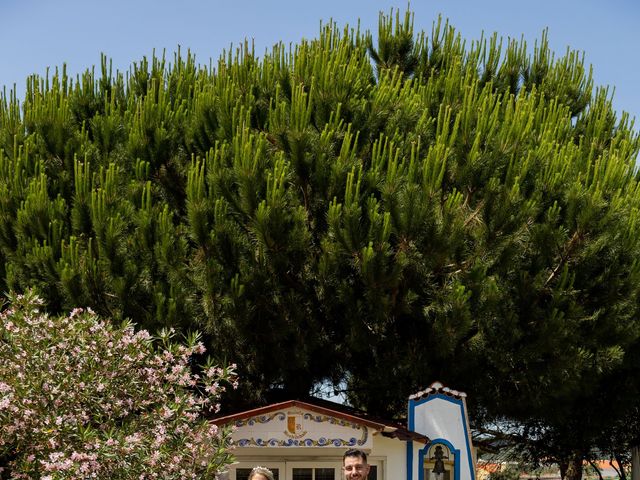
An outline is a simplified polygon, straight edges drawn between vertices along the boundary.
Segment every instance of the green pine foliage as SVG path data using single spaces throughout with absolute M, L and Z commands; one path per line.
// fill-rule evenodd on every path
M 635 164 L 640 141 L 631 119 L 614 111 L 608 90 L 595 86 L 581 54 L 571 51 L 555 59 L 545 33 L 531 50 L 524 41 L 492 36 L 467 44 L 448 22 L 437 19 L 430 33 L 414 32 L 412 13 L 381 15 L 376 41 L 369 32 L 323 24 L 317 38 L 288 47 L 278 44 L 260 58 L 248 42 L 222 55 L 216 64 L 201 67 L 190 53 L 144 59 L 122 75 L 103 57 L 99 74 L 92 69 L 72 80 L 63 69 L 45 78 L 29 77 L 25 99 L 4 93 L 0 106 L 0 289 L 22 291 L 33 285 L 57 312 L 83 304 L 116 319 L 130 318 L 143 328 L 203 328 L 217 356 L 239 363 L 246 402 L 280 386 L 292 396 L 305 394 L 321 380 L 347 381 L 350 401 L 378 414 L 403 410 L 407 395 L 437 378 L 472 393 L 487 416 L 545 416 L 551 401 L 569 403 L 588 381 L 601 387 L 617 368 L 630 368 L 627 354 L 640 339 L 639 186 Z M 570 407 L 553 411 L 569 416 Z

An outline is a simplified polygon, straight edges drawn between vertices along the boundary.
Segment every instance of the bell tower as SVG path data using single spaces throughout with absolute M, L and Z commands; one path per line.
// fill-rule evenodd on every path
M 476 480 L 475 461 L 471 439 L 465 398 L 466 394 L 443 386 L 440 382 L 435 382 L 428 388 L 410 396 L 408 410 L 408 430 L 427 436 L 431 443 L 415 451 L 412 445 L 408 446 L 407 459 L 409 463 L 408 468 L 411 480 Z

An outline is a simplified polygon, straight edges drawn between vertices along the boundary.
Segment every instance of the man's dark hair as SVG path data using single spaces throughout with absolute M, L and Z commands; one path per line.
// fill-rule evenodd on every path
M 366 465 L 367 461 L 367 454 L 363 451 L 359 449 L 349 449 L 344 453 L 343 458 L 343 462 L 344 464 L 344 459 L 348 457 L 360 457 Z

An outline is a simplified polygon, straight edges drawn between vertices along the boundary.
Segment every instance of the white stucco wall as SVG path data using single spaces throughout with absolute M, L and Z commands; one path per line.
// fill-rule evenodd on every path
M 243 419 L 235 422 L 236 429 L 231 436 L 236 444 L 232 453 L 242 465 L 272 465 L 281 469 L 293 462 L 325 463 L 330 462 L 338 467 L 342 465 L 342 456 L 348 448 L 359 448 L 367 452 L 371 463 L 378 466 L 379 480 L 407 480 L 407 442 L 393 438 L 386 437 L 371 427 L 325 415 L 318 415 L 303 408 L 294 408 L 273 411 L 265 414 Z M 424 445 L 416 443 L 416 450 Z M 289 420 L 295 416 L 295 421 Z
M 455 480 L 475 480 L 475 471 L 466 410 L 463 400 L 440 395 L 434 395 L 426 398 L 410 402 L 410 429 L 427 436 L 436 444 L 439 439 L 452 448 L 459 451 L 458 463 L 459 467 L 459 477 Z M 420 480 L 419 464 L 419 452 L 413 452 L 413 480 Z
M 407 479 L 407 443 L 396 439 L 384 437 L 380 433 L 374 436 L 373 447 L 369 455 L 371 460 L 384 460 L 384 480 L 396 480 Z

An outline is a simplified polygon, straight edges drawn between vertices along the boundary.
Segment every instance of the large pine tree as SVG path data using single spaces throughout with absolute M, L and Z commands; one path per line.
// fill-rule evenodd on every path
M 202 329 L 219 360 L 237 361 L 244 389 L 235 402 L 261 402 L 270 391 L 282 390 L 291 396 L 305 395 L 321 382 L 345 383 L 350 402 L 377 414 L 403 412 L 407 395 L 437 379 L 470 392 L 478 422 L 514 419 L 550 448 L 537 456 L 567 461 L 590 456 L 596 447 L 606 448 L 602 430 L 626 424 L 638 407 L 638 397 L 630 395 L 613 410 L 597 396 L 619 391 L 638 392 L 639 308 L 639 187 L 635 165 L 640 139 L 627 115 L 614 112 L 608 90 L 595 86 L 581 56 L 572 50 L 555 60 L 544 34 L 531 51 L 524 41 L 502 40 L 496 34 L 467 45 L 449 24 L 438 19 L 430 33 L 414 33 L 412 14 L 381 15 L 376 41 L 368 31 L 324 25 L 317 38 L 288 48 L 279 44 L 259 58 L 248 43 L 223 55 L 213 69 L 198 67 L 192 55 L 144 59 L 124 74 L 112 72 L 108 61 L 72 80 L 63 69 L 49 78 L 29 77 L 25 99 L 3 96 L 0 108 L 0 289 L 22 291 L 34 285 L 56 313 L 82 304 L 115 319 L 129 318 L 145 328 Z M 527 442 L 530 453 L 543 451 Z M 595 419 L 585 427 L 584 416 Z

